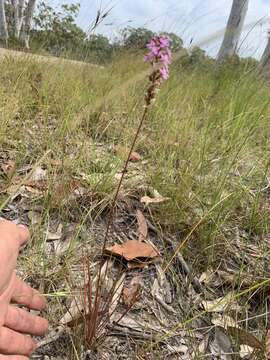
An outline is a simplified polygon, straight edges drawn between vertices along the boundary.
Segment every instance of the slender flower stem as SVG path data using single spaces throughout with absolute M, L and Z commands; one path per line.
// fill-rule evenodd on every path
M 136 143 L 143 124 L 146 118 L 148 112 L 149 106 L 145 106 L 143 114 L 140 122 L 135 135 L 131 146 L 127 157 L 125 162 L 119 182 L 115 194 L 113 198 L 112 204 L 107 225 L 103 244 L 102 253 L 103 255 L 108 239 L 109 232 L 113 221 L 114 212 L 118 195 L 122 185 L 124 178 L 125 175 L 127 171 L 128 164 L 130 160 L 131 155 L 134 149 Z
M 112 205 L 110 210 L 108 222 L 106 228 L 102 249 L 102 256 L 106 248 L 106 245 L 108 241 L 109 232 L 113 222 L 114 211 L 115 209 L 116 203 L 124 178 L 132 152 L 133 152 L 134 148 L 140 132 L 144 122 L 147 116 L 149 105 L 146 105 L 135 135 L 127 157 L 125 162 L 119 182 L 115 193 L 112 201 Z M 101 272 L 102 264 L 100 261 L 100 265 L 98 270 L 98 274 L 96 288 L 94 304 L 93 307 L 95 313 L 96 311 L 98 316 L 99 309 L 99 302 L 101 287 L 100 280 L 101 282 Z M 105 275 L 106 276 L 108 266 L 106 266 Z M 94 320 L 97 321 L 97 318 Z
M 145 96 L 145 105 L 143 113 L 126 159 L 118 185 L 112 200 L 112 203 L 109 214 L 103 242 L 101 255 L 104 255 L 109 236 L 110 230 L 113 223 L 113 219 L 117 200 L 128 166 L 130 159 L 144 122 L 147 116 L 149 108 L 154 100 L 162 82 L 169 77 L 169 65 L 171 61 L 170 39 L 162 36 L 158 36 L 153 38 L 147 47 L 150 52 L 145 56 L 145 61 L 150 62 L 152 68 L 152 72 L 149 77 L 150 83 Z M 102 262 L 100 261 L 97 278 L 94 302 L 93 306 L 89 306 L 90 316 L 87 324 L 85 324 L 90 326 L 86 329 L 86 342 L 90 346 L 100 324 L 99 321 L 101 297 L 101 281 L 103 277 L 106 278 L 108 267 L 108 260 L 106 263 L 105 274 L 101 276 L 102 266 Z M 88 285 L 91 286 L 90 281 L 90 272 L 88 275 Z M 90 289 L 86 287 L 86 291 L 90 293 Z

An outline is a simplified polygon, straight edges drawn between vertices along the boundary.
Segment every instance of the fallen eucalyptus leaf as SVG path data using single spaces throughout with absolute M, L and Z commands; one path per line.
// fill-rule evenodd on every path
M 138 240 L 141 242 L 145 240 L 147 238 L 148 234 L 148 228 L 146 220 L 143 214 L 140 210 L 137 210 L 136 212 L 136 216 L 138 224 L 139 236 Z
M 149 244 L 144 243 L 137 240 L 129 240 L 122 244 L 116 244 L 111 247 L 106 248 L 105 251 L 108 254 L 115 256 L 122 257 L 128 261 L 131 261 L 137 259 L 143 258 L 147 264 L 147 259 L 152 259 L 161 257 L 160 256 L 160 255 L 154 247 Z

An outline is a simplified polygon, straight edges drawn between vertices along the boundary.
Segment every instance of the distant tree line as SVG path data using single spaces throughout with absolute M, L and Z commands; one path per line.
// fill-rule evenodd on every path
M 63 56 L 85 61 L 103 62 L 110 61 L 114 54 L 122 50 L 137 50 L 144 49 L 146 45 L 155 33 L 145 28 L 137 28 L 127 27 L 122 30 L 118 39 L 112 42 L 104 35 L 93 33 L 89 35 L 77 25 L 76 19 L 80 9 L 80 3 L 70 4 L 63 4 L 59 8 L 55 8 L 49 5 L 44 1 L 40 1 L 36 4 L 34 0 L 28 0 L 28 2 L 21 0 L 0 0 L 0 40 L 2 44 L 14 48 L 31 48 L 32 51 L 45 52 L 57 56 Z M 182 39 L 174 33 L 163 33 L 171 38 L 173 52 L 181 49 L 183 45 Z M 36 6 L 35 11 L 31 6 L 31 20 L 28 15 L 28 27 L 25 25 L 30 4 Z M 18 27 L 17 13 L 20 13 L 20 24 Z M 2 13 L 1 10 L 1 1 L 2 3 Z M 27 31 L 27 40 L 25 34 Z
M 34 51 L 48 53 L 57 56 L 62 56 L 90 62 L 109 62 L 115 54 L 125 50 L 137 52 L 144 48 L 151 38 L 156 34 L 151 30 L 141 27 L 137 28 L 127 27 L 122 30 L 118 39 L 112 42 L 104 35 L 92 33 L 88 34 L 77 25 L 76 21 L 80 8 L 80 3 L 64 4 L 57 8 L 51 6 L 45 1 L 39 0 L 0 0 L 0 43 L 5 46 L 30 49 Z M 217 65 L 238 58 L 239 43 L 249 5 L 249 0 L 232 0 L 232 5 L 223 40 L 217 56 Z M 173 32 L 161 34 L 169 36 L 172 42 L 172 48 L 173 52 L 182 51 L 182 63 L 188 65 L 207 63 L 211 62 L 202 49 L 195 47 L 188 51 L 184 49 L 182 39 Z M 269 40 L 262 57 L 260 64 L 261 69 L 270 69 L 270 40 Z M 107 14 L 98 14 L 96 24 L 100 23 Z

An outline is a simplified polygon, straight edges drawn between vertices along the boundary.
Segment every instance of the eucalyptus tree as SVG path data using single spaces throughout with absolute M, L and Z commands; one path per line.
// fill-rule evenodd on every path
M 28 0 L 24 13 L 24 20 L 20 37 L 24 44 L 27 49 L 29 49 L 29 46 L 30 32 L 32 28 L 32 24 L 33 20 L 34 12 L 36 4 L 36 0 Z
M 7 23 L 6 19 L 5 8 L 5 2 L 4 0 L 0 0 L 0 38 L 1 42 L 6 43 L 7 43 L 8 37 Z
M 226 29 L 223 40 L 217 58 L 217 62 L 222 62 L 229 58 L 233 57 L 237 53 L 237 48 L 241 34 L 248 7 L 249 0 L 233 0 L 230 15 L 227 24 Z

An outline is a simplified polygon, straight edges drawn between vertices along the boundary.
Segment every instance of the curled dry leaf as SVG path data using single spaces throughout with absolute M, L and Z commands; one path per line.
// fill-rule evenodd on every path
M 123 289 L 123 294 L 122 292 L 123 300 L 124 304 L 129 308 L 139 299 L 140 295 L 141 284 L 142 280 L 140 276 L 136 276 L 134 277 L 133 277 L 129 284 L 125 287 Z
M 148 228 L 146 220 L 143 214 L 140 210 L 137 210 L 136 212 L 136 216 L 138 224 L 139 236 L 138 240 L 140 241 L 144 241 L 147 238 L 148 234 Z
M 140 202 L 146 204 L 144 205 L 154 204 L 158 204 L 163 203 L 171 199 L 168 197 L 163 197 L 163 196 L 159 194 L 157 190 L 153 190 L 153 195 L 152 197 L 148 196 L 147 195 L 142 197 L 140 200 Z
M 129 240 L 122 244 L 116 244 L 111 247 L 105 248 L 105 252 L 110 255 L 121 257 L 128 261 L 132 261 L 142 259 L 147 260 L 143 262 L 147 262 L 148 258 L 149 259 L 151 260 L 156 258 L 160 258 L 160 254 L 158 252 L 154 247 L 149 244 L 144 243 L 137 240 Z

